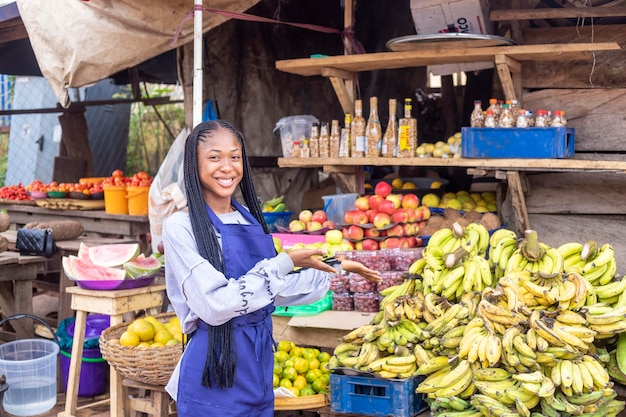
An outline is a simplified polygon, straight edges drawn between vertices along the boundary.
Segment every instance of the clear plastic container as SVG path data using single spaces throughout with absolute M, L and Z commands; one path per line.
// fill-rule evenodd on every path
M 380 309 L 380 295 L 376 292 L 372 292 L 368 293 L 356 293 L 353 295 L 354 301 L 354 310 L 362 312 L 378 312 Z
M 350 292 L 350 285 L 349 274 L 333 274 L 331 277 L 329 289 L 333 292 L 338 293 Z
M 374 281 L 369 281 L 360 275 L 351 273 L 349 276 L 349 288 L 350 292 L 355 293 L 368 293 L 372 292 L 377 291 L 377 285 Z
M 332 292 L 332 311 L 354 311 L 354 302 L 353 295 L 348 292 L 342 293 L 338 293 Z
M 311 138 L 311 129 L 313 123 L 319 123 L 319 121 L 316 117 L 309 115 L 295 115 L 281 118 L 277 123 L 274 129 L 274 133 L 280 130 L 280 134 L 283 153 L 284 158 L 297 157 L 297 155 L 293 155 L 294 142 L 299 141 L 300 145 Z
M 357 198 L 359 195 L 356 193 L 349 193 L 345 194 L 340 194 L 321 196 L 324 203 L 324 211 L 326 212 L 328 219 L 332 221 L 336 224 L 341 224 L 345 223 L 344 219 L 346 211 L 353 209 Z
M 395 249 L 387 249 L 384 251 L 390 251 L 390 257 L 392 261 L 392 271 L 408 271 L 411 264 L 417 260 L 422 257 L 422 252 L 423 248 L 399 248 Z
M 382 272 L 388 271 L 392 270 L 392 257 L 391 253 L 386 251 L 377 250 L 375 251 L 356 251 L 356 253 L 353 260 L 357 261 L 361 263 L 369 268 Z
M 402 284 L 404 282 L 404 278 L 401 271 L 390 271 L 388 272 L 381 273 L 382 278 L 381 282 L 377 284 L 377 291 L 381 291 L 387 288 L 398 285 Z

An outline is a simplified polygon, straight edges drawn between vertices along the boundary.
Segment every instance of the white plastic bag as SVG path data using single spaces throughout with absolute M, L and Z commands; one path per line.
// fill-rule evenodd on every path
M 158 171 L 153 181 L 149 191 L 149 209 L 148 213 L 150 225 L 151 240 L 151 244 L 153 252 L 158 252 L 157 248 L 162 239 L 162 235 L 163 221 L 170 215 L 175 212 L 183 209 L 187 206 L 187 202 L 185 194 L 183 165 L 185 142 L 190 132 L 188 128 L 184 128 L 179 134 L 171 146 Z

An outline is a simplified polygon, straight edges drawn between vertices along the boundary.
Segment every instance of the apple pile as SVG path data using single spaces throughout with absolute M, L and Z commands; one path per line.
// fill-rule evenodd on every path
M 315 232 L 324 229 L 336 229 L 336 224 L 327 218 L 327 213 L 322 210 L 317 210 L 313 212 L 307 209 L 300 212 L 297 219 L 291 221 L 288 227 L 290 231 L 294 233 L 303 232 Z
M 388 183 L 383 181 L 376 184 L 373 195 L 367 196 L 361 196 L 356 199 L 355 208 L 346 212 L 344 216 L 345 225 L 342 229 L 343 237 L 354 243 L 354 248 L 358 250 L 369 250 L 416 247 L 421 243 L 417 237 L 421 223 L 430 218 L 430 211 L 428 207 L 419 205 L 420 201 L 418 196 L 414 194 L 392 194 L 392 186 Z

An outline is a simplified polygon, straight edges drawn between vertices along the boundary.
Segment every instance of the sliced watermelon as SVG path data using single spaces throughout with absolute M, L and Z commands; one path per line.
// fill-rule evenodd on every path
M 76 256 L 70 255 L 68 258 L 68 268 L 63 267 L 67 270 L 70 270 L 75 280 L 85 280 L 89 281 L 104 280 L 116 280 L 118 281 L 126 279 L 127 275 L 125 270 L 117 268 L 98 266 L 84 261 Z
M 75 275 L 72 270 L 71 267 L 69 259 L 67 256 L 63 256 L 62 259 L 62 266 L 64 270 L 65 275 L 71 280 L 76 280 Z
M 125 270 L 131 278 L 139 278 L 153 276 L 161 269 L 162 265 L 159 260 L 152 256 L 146 257 L 141 255 L 132 261 L 128 262 L 123 265 Z
M 138 243 L 121 243 L 119 244 L 108 244 L 89 247 L 89 257 L 92 263 L 98 266 L 107 267 L 120 267 L 124 264 L 133 260 L 140 254 L 140 248 Z
M 80 242 L 78 251 L 77 256 L 77 257 L 86 262 L 90 262 L 91 264 L 91 261 L 89 257 L 89 248 L 84 242 Z

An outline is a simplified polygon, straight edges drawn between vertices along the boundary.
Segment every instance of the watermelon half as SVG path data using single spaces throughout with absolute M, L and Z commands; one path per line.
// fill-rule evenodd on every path
M 162 265 L 159 260 L 152 256 L 146 257 L 141 255 L 133 260 L 124 264 L 123 266 L 126 271 L 131 278 L 139 278 L 153 276 L 161 269 Z
M 126 271 L 123 269 L 99 266 L 83 260 L 76 256 L 71 255 L 67 258 L 67 262 L 63 259 L 63 265 L 66 272 L 69 270 L 74 280 L 99 281 L 99 280 L 110 281 L 118 281 L 126 279 Z
M 88 254 L 89 258 L 94 265 L 105 267 L 120 267 L 126 263 L 132 261 L 139 255 L 140 251 L 139 243 L 120 243 L 118 244 L 109 244 L 94 246 L 88 248 Z

